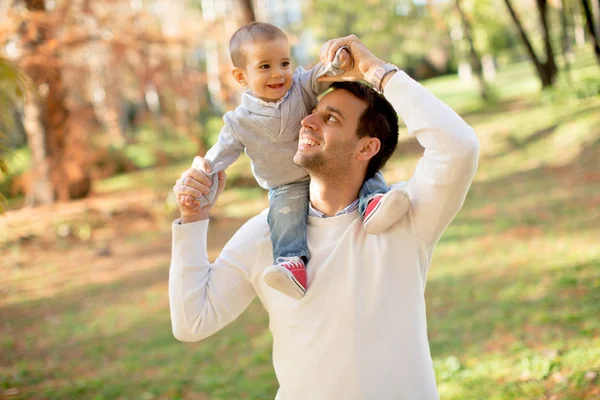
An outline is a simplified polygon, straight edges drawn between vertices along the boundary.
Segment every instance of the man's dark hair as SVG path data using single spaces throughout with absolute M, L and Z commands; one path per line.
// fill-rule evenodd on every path
M 280 29 L 272 24 L 260 22 L 253 22 L 238 29 L 232 36 L 229 43 L 229 50 L 231 59 L 234 66 L 238 68 L 245 68 L 246 62 L 246 57 L 245 49 L 247 46 L 256 42 L 267 42 L 282 39 L 288 39 L 285 33 Z
M 337 90 L 342 89 L 347 91 L 367 104 L 367 108 L 362 113 L 359 118 L 357 129 L 357 136 L 360 138 L 367 136 L 377 138 L 381 141 L 381 146 L 379 151 L 369 162 L 366 173 L 365 180 L 369 179 L 385 165 L 395 150 L 398 142 L 398 133 L 399 127 L 397 114 L 392 105 L 381 95 L 371 88 L 359 82 L 334 82 L 331 87 Z

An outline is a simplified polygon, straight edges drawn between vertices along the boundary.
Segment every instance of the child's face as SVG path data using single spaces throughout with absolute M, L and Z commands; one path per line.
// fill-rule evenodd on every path
M 264 101 L 271 102 L 281 99 L 290 89 L 292 82 L 293 71 L 291 66 L 290 49 L 288 41 L 283 39 L 265 42 L 256 42 L 251 45 L 245 50 L 246 54 L 246 65 L 244 69 L 239 69 L 237 76 L 234 69 L 234 77 L 242 84 L 246 83 L 254 96 Z

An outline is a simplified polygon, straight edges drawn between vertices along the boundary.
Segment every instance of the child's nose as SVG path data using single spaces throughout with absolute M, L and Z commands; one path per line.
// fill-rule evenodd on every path
M 276 67 L 272 69 L 273 73 L 273 76 L 282 76 L 283 74 L 283 72 L 281 68 L 280 67 Z

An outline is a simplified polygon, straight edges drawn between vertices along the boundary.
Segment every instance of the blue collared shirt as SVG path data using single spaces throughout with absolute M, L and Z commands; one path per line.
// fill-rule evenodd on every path
M 352 212 L 358 208 L 359 204 L 359 200 L 357 199 L 342 210 L 339 211 L 334 215 L 337 216 L 348 214 Z M 321 218 L 328 218 L 328 216 L 316 209 L 309 202 L 309 206 L 308 215 L 311 216 Z

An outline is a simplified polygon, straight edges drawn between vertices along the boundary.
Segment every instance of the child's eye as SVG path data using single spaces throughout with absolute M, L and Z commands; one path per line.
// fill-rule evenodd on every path
M 290 66 L 290 62 L 288 61 L 286 61 L 282 63 L 283 68 L 284 67 L 286 67 Z
M 264 65 L 260 65 L 259 68 L 260 69 L 266 69 L 270 68 L 270 65 L 268 64 L 262 64 Z

